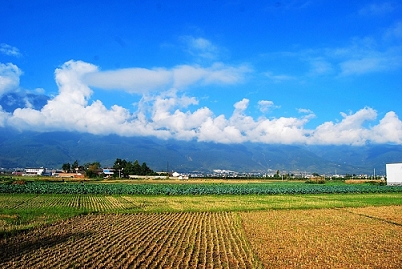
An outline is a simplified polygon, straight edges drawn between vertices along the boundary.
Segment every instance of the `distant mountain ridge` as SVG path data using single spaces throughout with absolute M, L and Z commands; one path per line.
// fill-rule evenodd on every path
M 198 171 L 203 172 L 210 172 L 215 169 L 222 169 L 240 172 L 252 172 L 285 171 L 295 173 L 313 172 L 331 174 L 372 174 L 375 168 L 377 174 L 385 174 L 385 163 L 402 162 L 402 145 L 394 145 L 334 146 L 279 145 L 246 143 L 242 144 L 221 144 L 191 141 L 163 140 L 147 137 L 122 137 L 115 135 L 101 136 L 72 132 L 51 132 L 47 133 L 25 132 L 0 128 L 0 167 L 8 168 L 21 167 L 34 167 L 41 166 L 49 168 L 61 168 L 63 163 L 78 161 L 81 164 L 98 161 L 104 166 L 111 166 L 117 158 L 135 161 L 146 162 L 149 167 L 156 171 L 163 171 L 172 170 L 182 172 Z

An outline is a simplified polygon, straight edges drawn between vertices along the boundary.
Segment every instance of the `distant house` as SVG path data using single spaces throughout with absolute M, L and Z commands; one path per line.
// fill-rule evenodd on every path
M 40 176 L 45 174 L 46 172 L 46 168 L 41 167 L 39 168 L 25 168 L 25 170 L 23 176 Z
M 391 164 L 386 164 L 387 186 L 388 185 L 402 185 L 402 163 L 393 163 Z
M 103 171 L 102 171 L 106 178 L 107 177 L 112 177 L 114 174 L 114 169 L 112 168 L 103 168 Z
M 172 177 L 173 175 L 173 178 L 182 180 L 183 179 L 188 179 L 188 176 L 184 175 L 181 174 L 177 172 L 173 172 Z

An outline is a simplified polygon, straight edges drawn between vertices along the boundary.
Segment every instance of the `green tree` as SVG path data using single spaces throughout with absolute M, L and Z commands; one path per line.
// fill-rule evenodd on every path
M 154 171 L 149 168 L 146 164 L 147 163 L 143 162 L 141 168 L 141 175 L 150 175 L 154 174 Z
M 71 166 L 71 170 L 74 171 L 78 170 L 79 166 L 78 162 L 76 159 L 75 161 Z
M 156 173 L 153 170 L 149 168 L 145 162 L 140 165 L 139 161 L 137 159 L 133 162 L 127 161 L 123 159 L 118 158 L 114 163 L 115 177 L 121 176 L 122 177 L 128 178 L 130 174 L 131 175 L 152 175 Z
M 135 160 L 133 164 L 133 174 L 138 175 L 142 175 L 141 172 L 141 167 L 138 161 L 139 160 Z
M 122 175 L 122 173 L 126 167 L 127 165 L 127 161 L 123 159 L 117 158 L 115 162 L 114 163 L 113 167 L 114 171 L 114 177 L 118 177 Z M 124 175 L 123 176 L 124 178 Z
M 70 163 L 65 163 L 62 165 L 62 169 L 65 173 L 69 173 L 71 169 L 71 167 Z
M 89 178 L 93 178 L 98 177 L 101 172 L 101 166 L 99 162 L 92 162 L 94 163 L 89 163 L 84 166 L 85 168 L 85 176 Z

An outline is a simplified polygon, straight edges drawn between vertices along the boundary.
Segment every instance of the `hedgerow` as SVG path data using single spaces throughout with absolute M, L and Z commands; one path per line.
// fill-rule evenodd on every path
M 321 194 L 325 193 L 329 194 L 334 193 L 375 193 L 402 192 L 402 186 L 391 186 L 369 185 L 365 184 L 359 185 L 311 185 L 313 184 L 299 185 L 261 184 L 198 184 L 121 184 L 117 183 L 105 184 L 99 184 L 93 183 L 89 184 L 71 183 L 32 182 L 22 185 L 4 184 L 0 184 L 0 193 L 22 193 L 45 194 L 105 194 L 109 195 L 118 194 L 145 195 L 240 195 L 257 194 L 266 195 L 289 194 Z

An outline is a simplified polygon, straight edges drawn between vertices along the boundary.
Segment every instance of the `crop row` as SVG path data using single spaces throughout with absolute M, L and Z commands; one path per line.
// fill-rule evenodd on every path
M 93 212 L 102 212 L 113 211 L 121 209 L 126 209 L 139 208 L 143 205 L 134 200 L 130 202 L 130 197 L 93 195 L 60 195 L 56 194 L 52 195 L 46 194 L 39 195 L 33 194 L 29 196 L 24 195 L 22 196 L 16 195 L 11 197 L 6 195 L 0 196 L 0 208 L 5 210 L 14 209 L 12 210 L 29 209 L 34 210 L 44 208 L 42 209 L 51 208 L 72 208 L 86 210 Z M 1 224 L 0 229 L 1 231 Z
M 5 248 L 0 254 L 0 268 L 69 268 L 73 267 L 86 268 L 261 268 L 260 262 L 256 259 L 243 233 L 238 219 L 233 213 L 183 213 L 161 214 L 120 214 L 88 215 L 67 220 L 48 226 L 44 226 L 10 238 L 0 240 L 0 246 Z
M 90 184 L 68 183 L 33 182 L 22 185 L 0 184 L 0 193 L 21 193 L 44 194 L 102 194 L 107 195 L 120 194 L 143 195 L 222 195 L 226 194 L 235 195 L 260 194 L 270 195 L 287 194 L 312 194 L 335 193 L 375 193 L 402 192 L 402 186 L 385 186 L 358 184 L 360 185 L 317 185 L 303 184 L 295 185 L 265 184 L 255 183 L 257 184 L 160 184 L 98 184 L 92 183 Z

